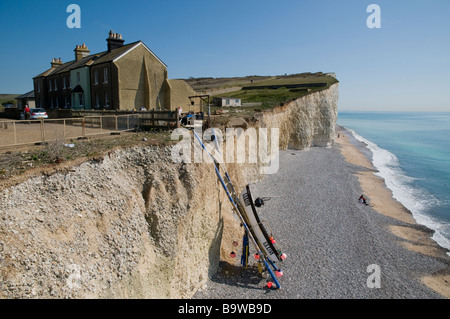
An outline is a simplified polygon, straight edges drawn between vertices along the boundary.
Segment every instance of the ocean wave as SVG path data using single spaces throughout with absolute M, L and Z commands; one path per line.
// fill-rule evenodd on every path
M 427 212 L 432 208 L 441 205 L 440 200 L 425 190 L 413 185 L 413 182 L 418 179 L 409 176 L 401 169 L 399 160 L 394 154 L 387 150 L 380 147 L 372 141 L 366 139 L 350 129 L 346 128 L 353 136 L 357 140 L 365 144 L 372 154 L 372 163 L 378 172 L 374 174 L 384 179 L 386 185 L 392 192 L 393 197 L 409 210 L 412 214 L 417 223 L 424 225 L 435 231 L 433 238 L 440 246 L 450 249 L 450 224 L 443 222 L 432 217 Z

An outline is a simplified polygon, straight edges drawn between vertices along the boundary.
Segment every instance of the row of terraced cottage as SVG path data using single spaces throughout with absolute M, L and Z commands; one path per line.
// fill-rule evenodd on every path
M 183 80 L 168 79 L 167 65 L 153 53 L 145 43 L 141 41 L 125 44 L 122 35 L 110 31 L 107 40 L 107 51 L 91 54 L 86 44 L 77 45 L 75 49 L 75 59 L 65 63 L 59 58 L 54 58 L 51 62 L 51 68 L 33 78 L 34 85 L 35 105 L 46 109 L 59 108 L 86 109 L 127 110 L 176 110 L 179 106 L 185 111 L 200 111 L 197 99 L 188 98 L 196 95 L 195 91 Z

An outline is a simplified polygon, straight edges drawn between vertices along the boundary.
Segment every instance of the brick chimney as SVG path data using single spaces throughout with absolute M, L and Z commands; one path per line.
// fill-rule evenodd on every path
M 60 66 L 64 64 L 63 63 L 61 59 L 62 58 L 53 58 L 51 64 L 52 68 L 55 68 Z
M 75 60 L 78 61 L 87 56 L 89 56 L 90 50 L 89 51 L 87 47 L 84 43 L 81 45 L 77 45 L 75 51 L 74 49 L 75 55 Z
M 114 34 L 112 30 L 110 30 L 108 39 L 106 39 L 107 43 L 108 52 L 112 52 L 111 51 L 116 49 L 122 47 L 124 43 L 124 41 L 121 34 L 115 33 Z

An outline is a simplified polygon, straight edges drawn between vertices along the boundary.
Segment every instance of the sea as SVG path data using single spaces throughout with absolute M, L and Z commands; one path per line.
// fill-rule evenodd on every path
M 392 191 L 394 197 L 412 212 L 414 218 L 418 223 L 426 226 L 434 231 L 433 239 L 442 247 L 450 249 L 450 112 L 359 112 L 341 111 L 338 115 L 337 123 L 347 129 L 358 140 L 366 144 L 369 156 L 378 172 L 376 174 L 385 179 L 386 186 Z

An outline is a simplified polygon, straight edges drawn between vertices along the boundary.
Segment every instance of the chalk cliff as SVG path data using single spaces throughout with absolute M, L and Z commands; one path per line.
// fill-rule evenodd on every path
M 279 144 L 281 149 L 291 148 L 300 150 L 307 149 L 312 146 L 329 147 L 333 142 L 335 135 L 335 125 L 337 120 L 338 82 L 326 90 L 324 90 L 307 95 L 266 112 L 257 113 L 255 117 L 261 121 L 260 127 L 276 127 L 280 129 L 280 140 Z
M 232 248 L 233 240 L 240 241 L 243 231 L 232 214 L 230 205 L 218 182 L 212 164 L 173 163 L 171 156 L 172 146 L 141 146 L 115 151 L 98 161 L 89 161 L 65 171 L 34 177 L 18 185 L 0 191 L 0 298 L 190 298 L 217 269 L 220 258 L 227 259 Z M 312 146 L 330 146 L 333 142 L 337 110 L 338 84 L 326 90 L 311 94 L 280 107 L 256 115 L 256 125 L 263 127 L 280 127 L 280 148 L 306 149 Z M 249 182 L 254 182 L 261 178 L 253 164 L 229 164 L 228 171 L 239 189 Z

